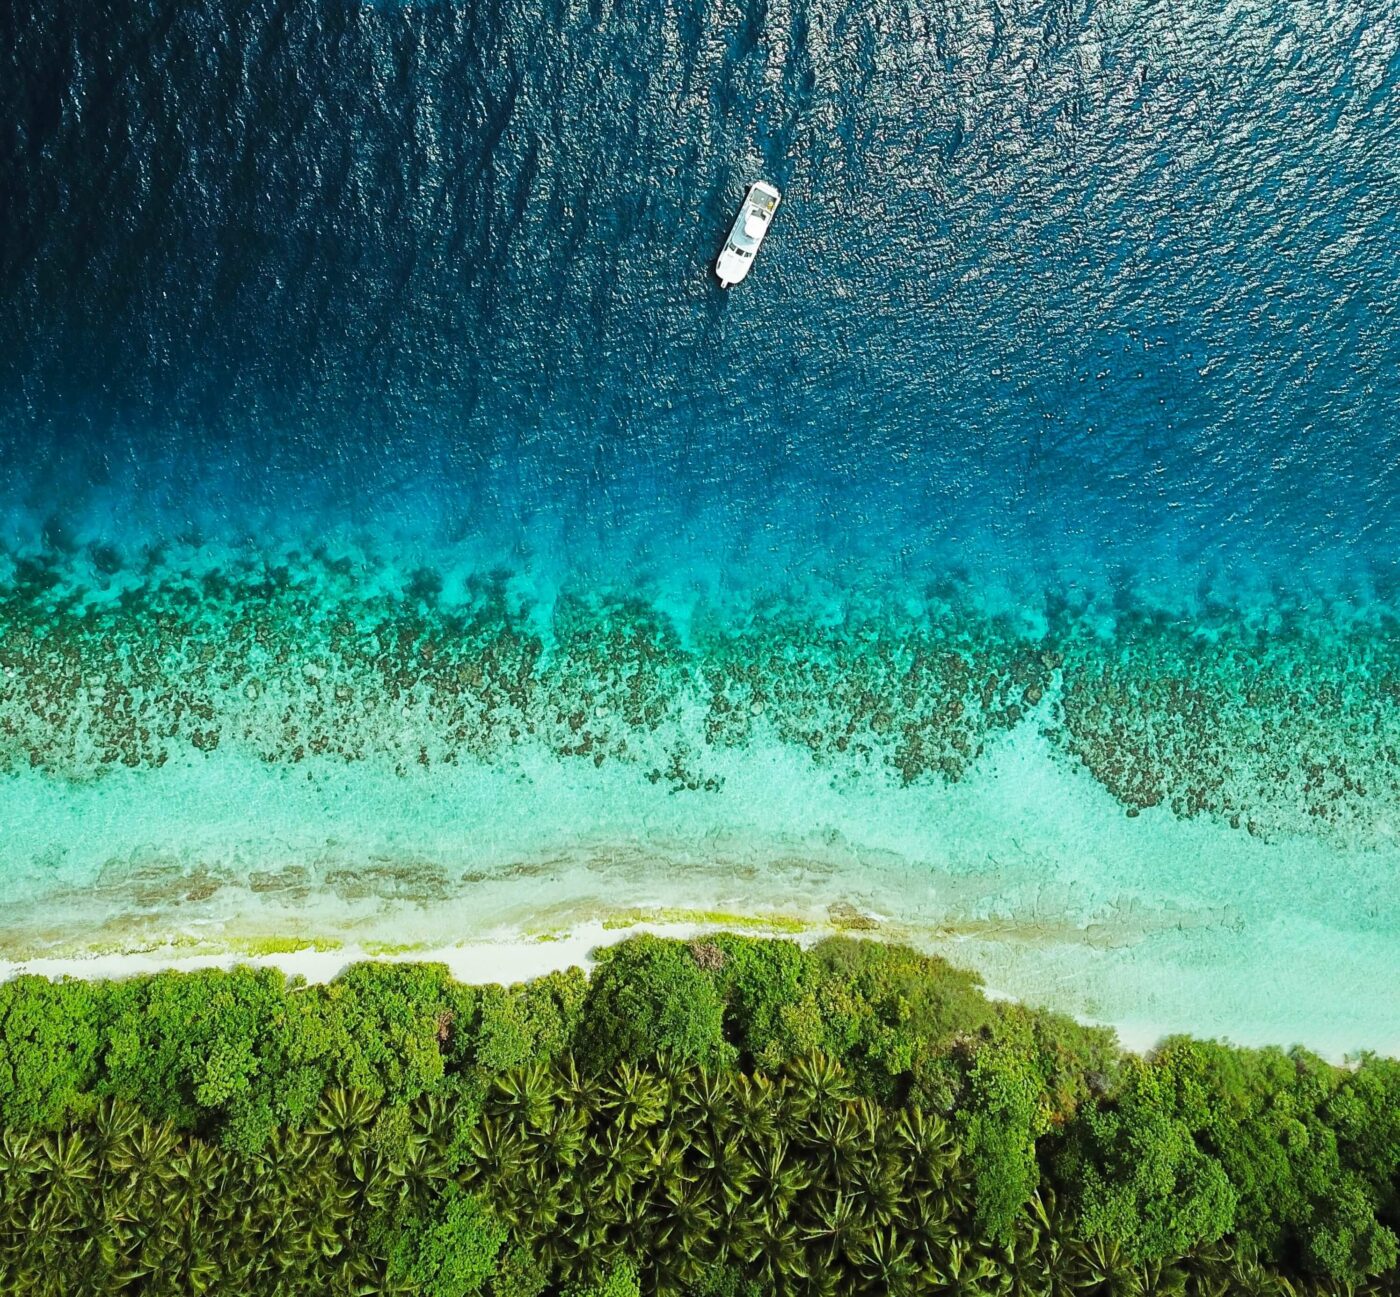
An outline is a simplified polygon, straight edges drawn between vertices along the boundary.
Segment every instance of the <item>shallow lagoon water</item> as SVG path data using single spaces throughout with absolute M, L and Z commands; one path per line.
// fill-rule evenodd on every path
M 1398 22 L 1384 7 L 1270 0 L 1182 13 L 1116 0 L 1093 5 L 660 5 L 642 15 L 573 5 L 146 5 L 66 24 L 34 5 L 5 44 L 0 179 L 17 196 L 0 266 L 0 799 L 4 942 L 15 952 L 221 932 L 350 930 L 385 940 L 438 941 L 640 908 L 822 915 L 843 904 L 984 969 L 998 988 L 1112 1021 L 1345 1048 L 1395 1045 L 1400 831 L 1400 334 L 1394 320 Z M 764 173 L 785 187 L 783 211 L 749 283 L 726 297 L 706 272 L 746 181 Z

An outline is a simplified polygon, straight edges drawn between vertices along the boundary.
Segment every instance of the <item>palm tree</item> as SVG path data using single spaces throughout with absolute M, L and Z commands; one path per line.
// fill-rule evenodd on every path
M 254 1184 L 274 1202 L 284 1202 L 291 1197 L 294 1187 L 301 1183 L 315 1152 L 315 1139 L 302 1131 L 278 1128 L 255 1157 L 252 1168 L 255 1177 Z
M 218 1277 L 219 1268 L 210 1248 L 216 1236 L 202 1229 L 192 1219 L 177 1223 L 168 1220 L 159 1262 L 151 1267 L 147 1273 L 157 1276 L 172 1293 L 181 1293 L 199 1297 L 210 1290 Z
M 750 1217 L 751 1226 L 742 1232 L 737 1241 L 736 1252 L 746 1263 L 755 1268 L 758 1280 L 777 1292 L 787 1291 L 798 1281 L 810 1277 L 810 1269 L 795 1222 L 779 1215 L 764 1214 Z
M 917 1108 L 905 1108 L 898 1113 L 889 1132 L 889 1141 L 906 1167 L 907 1175 L 920 1184 L 940 1184 L 945 1181 L 957 1166 L 960 1154 L 947 1123 L 937 1116 L 929 1115 Z
M 506 1215 L 506 1223 L 515 1225 L 518 1236 L 547 1237 L 559 1232 L 564 1215 L 564 1197 L 557 1180 L 540 1171 L 525 1176 L 515 1192 L 506 1199 L 507 1209 L 519 1214 L 513 1219 Z
M 444 1151 L 452 1141 L 454 1131 L 453 1108 L 447 1099 L 437 1093 L 427 1093 L 417 1099 L 410 1110 L 413 1140 L 418 1143 L 430 1145 Z
M 717 1258 L 714 1236 L 719 1220 L 712 1193 L 691 1179 L 677 1178 L 663 1184 L 653 1201 L 651 1213 L 653 1253 L 656 1259 L 656 1276 L 667 1284 L 677 1286 L 693 1282 L 704 1264 Z
M 935 1261 L 945 1253 L 950 1243 L 958 1236 L 955 1209 L 946 1194 L 929 1190 L 917 1191 L 909 1195 L 899 1215 L 898 1224 L 908 1236 L 918 1255 L 926 1262 Z
M 335 1088 L 326 1092 L 308 1129 L 312 1135 L 330 1140 L 345 1152 L 362 1147 L 368 1142 L 370 1127 L 379 1110 L 378 1102 L 363 1091 Z
M 436 1196 L 451 1178 L 452 1170 L 447 1157 L 445 1146 L 441 1141 L 414 1138 L 399 1164 L 392 1167 L 393 1194 L 416 1209 L 421 1209 Z
M 702 1134 L 691 1147 L 691 1162 L 696 1171 L 698 1182 L 710 1189 L 727 1210 L 735 1208 L 745 1200 L 755 1175 L 755 1169 L 740 1135 L 732 1129 Z
M 771 1079 L 760 1073 L 751 1076 L 741 1072 L 735 1076 L 732 1088 L 735 1121 L 747 1140 L 757 1143 L 773 1138 L 778 1132 L 779 1095 Z
M 930 1297 L 990 1297 L 996 1290 L 996 1268 L 987 1256 L 974 1250 L 971 1245 L 956 1238 L 950 1243 L 939 1260 L 925 1267 L 921 1278 Z
M 1195 1250 L 1187 1260 L 1188 1287 L 1193 1297 L 1216 1297 L 1220 1295 L 1233 1295 L 1235 1291 L 1237 1257 L 1234 1249 L 1226 1242 L 1217 1241 Z
M 794 1291 L 805 1297 L 843 1297 L 850 1292 L 850 1282 L 842 1271 L 836 1268 L 812 1264 L 806 1277 L 794 1286 Z
M 40 1174 L 43 1165 L 41 1158 L 42 1138 L 36 1134 L 10 1128 L 0 1129 L 0 1204 L 12 1204 L 24 1201 L 27 1197 L 31 1183 Z M 0 1229 L 11 1229 L 23 1224 L 7 1210 Z
M 859 1158 L 863 1147 L 860 1130 L 854 1117 L 845 1104 L 838 1108 L 815 1111 L 803 1133 L 803 1143 L 816 1173 L 827 1183 L 842 1184 Z
M 546 1124 L 560 1092 L 557 1078 L 545 1064 L 537 1061 L 507 1072 L 497 1078 L 494 1086 L 493 1107 L 500 1110 L 530 1129 L 538 1129 Z
M 341 1169 L 342 1193 L 336 1196 L 346 1210 L 335 1213 L 343 1219 L 348 1219 L 355 1213 L 388 1211 L 400 1195 L 403 1185 L 402 1176 L 383 1154 L 374 1148 L 361 1147 L 353 1149 L 343 1163 Z
M 1040 1229 L 1022 1220 L 1007 1242 L 990 1250 L 997 1269 L 1005 1279 L 1005 1297 L 1050 1297 L 1050 1278 L 1047 1274 L 1040 1248 Z
M 406 1276 L 384 1273 L 372 1269 L 362 1273 L 346 1273 L 337 1275 L 329 1291 L 332 1297 L 421 1297 L 422 1288 L 419 1282 Z M 290 1290 L 285 1297 L 293 1297 Z
M 590 1118 L 597 1112 L 599 1104 L 599 1089 L 595 1080 L 582 1074 L 572 1054 L 566 1054 L 555 1062 L 553 1075 L 558 1102 L 569 1109 Z
M 875 1297 L 910 1297 L 923 1291 L 924 1276 L 908 1241 L 901 1238 L 893 1228 L 885 1227 L 873 1231 L 854 1259 L 856 1272 L 865 1291 Z
M 648 1172 L 652 1161 L 652 1148 L 645 1136 L 622 1126 L 612 1126 L 591 1141 L 591 1152 L 600 1165 L 601 1175 L 594 1183 L 602 1199 L 616 1201 L 630 1196 L 637 1185 Z
M 531 1267 L 546 1276 L 580 1276 L 589 1262 L 578 1237 L 563 1230 L 556 1230 L 545 1234 L 524 1239 L 513 1237 L 511 1242 L 528 1255 Z M 506 1262 L 508 1270 L 514 1268 L 512 1263 Z
M 675 1092 L 676 1101 L 674 1107 L 677 1123 L 690 1132 L 712 1131 L 730 1123 L 734 1109 L 733 1087 L 730 1075 L 701 1067 L 686 1073 L 678 1079 Z
M 650 1290 L 658 1297 L 687 1297 L 706 1276 L 708 1257 L 703 1257 L 699 1251 L 691 1247 L 672 1245 L 656 1251 L 650 1260 L 649 1269 Z
M 1141 1297 L 1143 1290 L 1142 1276 L 1126 1249 L 1115 1240 L 1094 1235 L 1074 1250 L 1073 1270 L 1081 1291 L 1094 1297 Z
M 91 1145 L 82 1129 L 70 1129 L 43 1136 L 38 1148 L 38 1168 L 37 1187 L 40 1193 L 50 1195 L 68 1211 L 76 1214 L 84 1211 L 87 1206 L 97 1172 L 97 1162 Z
M 798 1057 L 787 1066 L 786 1075 L 791 1084 L 790 1101 L 801 1116 L 808 1117 L 816 1113 L 831 1111 L 852 1098 L 853 1091 L 849 1078 L 838 1061 L 825 1054 L 813 1053 Z
M 482 1181 L 489 1185 L 498 1185 L 507 1182 L 519 1171 L 527 1151 L 527 1144 L 520 1130 L 503 1118 L 487 1115 L 481 1118 L 470 1134 L 469 1146 L 473 1161 L 465 1169 L 465 1178 L 469 1184 Z
M 1159 1260 L 1154 1260 L 1140 1265 L 1138 1269 L 1143 1297 L 1184 1297 L 1187 1289 L 1187 1273 L 1178 1266 Z M 1240 1289 L 1241 1293 L 1252 1291 L 1248 1289 Z
M 837 1189 L 832 1195 L 826 1196 L 813 1207 L 804 1234 L 805 1240 L 814 1245 L 816 1255 L 825 1268 L 835 1269 L 861 1255 L 873 1236 L 874 1228 L 849 1195 Z
M 657 1177 L 654 1197 L 658 1241 L 673 1237 L 689 1241 L 698 1241 L 708 1236 L 717 1222 L 718 1216 L 714 1192 L 694 1177 L 683 1172 Z
M 864 1215 L 877 1226 L 891 1225 L 901 1213 L 905 1202 L 902 1169 L 892 1154 L 871 1150 L 854 1163 L 846 1178 L 849 1191 Z
M 164 1199 L 166 1187 L 175 1176 L 175 1161 L 180 1151 L 180 1141 L 170 1122 L 153 1123 L 143 1122 L 113 1144 L 106 1157 L 108 1169 L 123 1179 L 130 1192 L 126 1210 L 138 1216 L 156 1216 Z
M 615 1209 L 607 1204 L 594 1203 L 586 1214 L 577 1219 L 568 1240 L 578 1257 L 590 1263 L 609 1264 L 621 1254 L 621 1245 L 613 1233 L 613 1227 L 616 1222 L 611 1214 Z M 534 1245 L 536 1253 L 546 1246 L 548 1240 L 537 1240 Z M 582 1273 L 582 1262 L 574 1268 L 573 1273 Z
M 1061 1209 L 1053 1190 L 1041 1186 L 1026 1205 L 1020 1228 L 1034 1238 L 1036 1255 L 1045 1278 L 1048 1297 L 1078 1297 L 1080 1277 L 1074 1262 L 1075 1252 L 1083 1243 L 1073 1233 L 1071 1221 Z
M 173 1182 L 167 1197 L 167 1206 L 195 1224 L 208 1214 L 216 1214 L 224 1199 L 224 1191 L 229 1177 L 230 1159 L 202 1140 L 189 1140 L 175 1161 Z
M 138 1107 L 121 1100 L 109 1097 L 103 1099 L 94 1113 L 89 1124 L 91 1140 L 95 1155 L 106 1165 L 114 1150 L 137 1129 L 142 1122 L 142 1116 Z
M 583 1153 L 588 1119 L 586 1113 L 562 1104 L 556 1104 L 552 1109 L 547 1120 L 533 1132 L 528 1141 L 529 1156 L 546 1162 L 559 1173 L 566 1172 L 576 1164 Z
M 753 1177 L 750 1185 L 747 1205 L 754 1210 L 787 1216 L 797 1195 L 811 1183 L 811 1174 L 808 1168 L 795 1158 L 789 1157 L 789 1144 L 779 1136 L 768 1144 L 759 1148 L 752 1159 Z
M 671 1088 L 663 1078 L 642 1069 L 627 1061 L 622 1061 L 601 1088 L 601 1110 L 616 1124 L 628 1130 L 634 1130 L 658 1124 L 666 1115 Z
M 628 1192 L 601 1200 L 589 1214 L 589 1241 L 588 1252 L 590 1256 L 614 1258 L 625 1252 L 632 1255 L 645 1255 L 649 1253 L 652 1230 L 649 1202 L 645 1194 Z
M 861 1096 L 847 1103 L 846 1107 L 855 1125 L 858 1137 L 863 1147 L 876 1150 L 888 1150 L 886 1113 L 877 1102 L 867 1096 Z

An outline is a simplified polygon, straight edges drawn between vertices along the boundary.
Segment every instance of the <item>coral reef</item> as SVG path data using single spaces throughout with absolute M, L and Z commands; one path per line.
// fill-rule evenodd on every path
M 1188 618 L 1117 607 L 1111 616 L 1049 600 L 1039 626 L 989 613 L 968 590 L 938 590 L 920 600 L 822 605 L 757 600 L 741 608 L 695 607 L 683 627 L 661 604 L 636 594 L 564 593 L 545 605 L 521 595 L 506 572 L 475 575 L 448 599 L 441 574 L 420 568 L 394 584 L 324 556 L 239 557 L 217 566 L 182 565 L 156 552 L 134 568 L 104 550 L 79 571 L 58 551 L 9 561 L 0 594 L 0 771 L 35 768 L 62 780 L 92 780 L 114 765 L 141 769 L 230 746 L 269 763 L 377 761 L 395 769 L 509 760 L 531 748 L 563 760 L 629 763 L 668 792 L 715 793 L 723 783 L 712 755 L 763 738 L 803 751 L 833 774 L 886 778 L 904 784 L 964 778 L 990 742 L 1019 726 L 1035 725 L 1122 802 L 1129 816 L 1162 804 L 1183 818 L 1205 814 L 1259 835 L 1306 830 L 1364 840 L 1400 803 L 1400 634 L 1389 611 L 1342 623 L 1327 612 L 1286 611 L 1261 624 L 1235 610 Z

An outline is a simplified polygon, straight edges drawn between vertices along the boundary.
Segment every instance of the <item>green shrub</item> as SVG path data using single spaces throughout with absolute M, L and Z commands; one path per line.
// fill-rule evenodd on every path
M 331 1084 L 357 1089 L 395 1103 L 406 1102 L 438 1087 L 445 1074 L 444 1055 L 460 1004 L 445 964 L 368 963 L 352 965 L 325 987 L 312 988 L 334 1045 L 331 1060 Z
M 499 1259 L 497 1272 L 491 1284 L 491 1297 L 538 1297 L 550 1284 L 550 1269 L 533 1249 L 516 1244 Z
M 941 959 L 870 940 L 841 937 L 824 940 L 812 948 L 811 957 L 822 978 L 817 997 L 826 1035 L 823 1050 L 843 1060 L 863 1090 L 890 1103 L 911 1084 L 927 1086 L 931 1096 L 947 1081 L 939 1066 L 957 1037 L 977 1032 L 995 1022 L 996 1008 L 979 992 L 980 978 L 974 973 L 955 969 Z
M 996 1020 L 990 1034 L 1000 1047 L 1017 1049 L 1034 1069 L 1044 1130 L 1055 1127 L 1070 1119 L 1082 1102 L 1098 1094 L 1112 1091 L 1117 1081 L 1122 1059 L 1115 1032 L 1111 1028 L 1083 1025 L 1066 1016 L 1009 1002 L 996 1003 Z
M 77 980 L 54 983 L 36 976 L 22 976 L 0 986 L 0 1121 L 7 1126 L 22 1128 L 60 1126 L 67 1117 L 90 1111 L 94 1100 L 91 1089 L 97 1075 L 102 990 Z
M 464 1297 L 478 1293 L 497 1270 L 497 1257 L 509 1233 L 480 1201 L 451 1184 L 436 1204 L 436 1210 L 429 1218 L 413 1217 L 400 1228 L 389 1256 L 388 1272 L 391 1280 L 412 1285 L 422 1297 Z
M 601 1281 L 583 1286 L 566 1288 L 563 1297 L 641 1297 L 636 1267 L 627 1261 L 621 1261 L 610 1267 L 606 1276 Z
M 99 1092 L 139 1104 L 150 1115 L 169 1120 L 184 1129 L 224 1129 L 233 1144 L 252 1152 L 279 1122 L 304 1118 L 314 1106 L 326 1083 L 330 1039 L 322 1038 L 317 1044 L 301 1033 L 302 1015 L 289 1011 L 286 980 L 275 970 L 240 967 L 230 972 L 163 973 L 113 984 L 108 992 L 106 1032 Z
M 1009 1241 L 1017 1221 L 1038 1186 L 1039 1170 L 1036 1160 L 1036 1138 L 1040 1133 L 1040 1085 L 1029 1060 L 1012 1052 L 985 1045 L 976 1052 L 969 1069 L 965 1094 L 959 1109 L 958 1129 L 962 1139 L 964 1160 L 972 1178 L 974 1193 L 974 1221 L 982 1235 L 1000 1242 Z
M 1377 1221 L 1374 1204 L 1358 1179 L 1349 1177 L 1331 1185 L 1329 1194 L 1315 1204 L 1315 1214 L 1303 1232 L 1303 1252 L 1308 1265 L 1315 1273 L 1349 1283 L 1358 1283 L 1369 1277 L 1394 1269 L 1397 1263 L 1397 1241 L 1395 1233 Z
M 517 987 L 487 986 L 479 990 L 476 1018 L 470 1034 L 463 1037 L 464 1054 L 471 1062 L 489 1072 L 502 1072 L 534 1060 L 546 1061 L 567 1050 L 576 1030 L 587 991 L 587 982 L 581 970 L 575 969 L 552 973 Z
M 1059 1160 L 1059 1175 L 1070 1190 L 1084 1233 L 1118 1243 L 1134 1258 L 1142 1262 L 1182 1255 L 1224 1236 L 1234 1225 L 1238 1196 L 1219 1161 L 1201 1150 L 1181 1109 L 1169 1067 L 1134 1061 L 1127 1067 L 1124 1085 L 1113 1103 L 1084 1105 L 1069 1129 L 1067 1144 Z
M 751 1065 L 776 1071 L 786 1060 L 821 1050 L 827 1044 L 816 993 L 822 977 L 812 958 L 793 942 L 724 935 L 692 945 L 692 953 L 715 967 L 715 982 L 725 1003 L 726 1035 L 741 1051 Z
M 760 1285 L 753 1279 L 745 1277 L 736 1265 L 709 1265 L 702 1267 L 698 1278 L 689 1288 L 687 1297 L 767 1297 Z
M 1336 1089 L 1329 1096 L 1321 1114 L 1336 1132 L 1338 1151 L 1342 1164 L 1362 1178 L 1381 1215 L 1392 1229 L 1400 1227 L 1400 1060 L 1367 1055 L 1359 1059 L 1354 1070 L 1344 1073 Z
M 1197 1132 L 1203 1147 L 1221 1164 L 1240 1198 L 1235 1230 L 1248 1245 L 1276 1262 L 1301 1254 L 1314 1272 L 1352 1284 L 1391 1265 L 1396 1238 L 1378 1217 L 1395 1185 L 1397 1122 L 1386 1067 L 1376 1065 L 1349 1073 L 1304 1050 L 1246 1049 L 1182 1038 L 1165 1043 L 1157 1065 L 1174 1086 L 1176 1103 Z
M 601 1071 L 622 1060 L 645 1060 L 664 1050 L 688 1062 L 711 1063 L 729 1060 L 734 1052 L 724 1039 L 724 1007 L 712 977 L 700 968 L 687 946 L 644 935 L 603 951 L 589 984 L 579 1028 L 579 1053 L 592 1070 Z

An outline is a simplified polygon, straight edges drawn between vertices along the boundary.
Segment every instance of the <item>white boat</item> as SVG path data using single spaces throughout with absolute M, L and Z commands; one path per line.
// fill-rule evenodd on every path
M 758 181 L 751 186 L 736 218 L 725 245 L 716 263 L 716 273 L 722 288 L 728 288 L 739 282 L 746 276 L 771 223 L 772 218 L 781 199 L 781 191 L 766 182 Z

